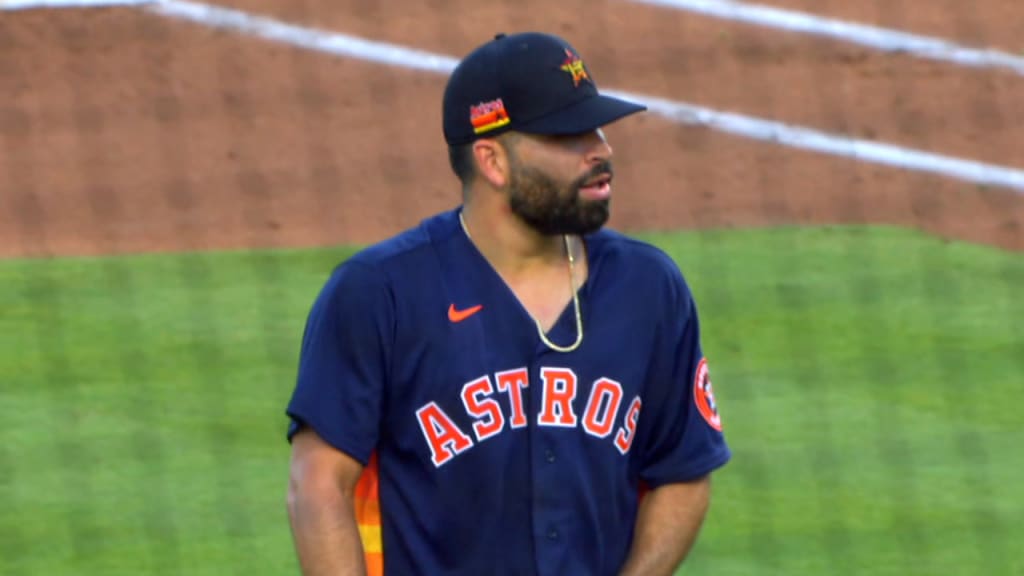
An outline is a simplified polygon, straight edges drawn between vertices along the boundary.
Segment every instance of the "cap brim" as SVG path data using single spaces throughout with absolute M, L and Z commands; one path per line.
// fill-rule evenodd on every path
M 600 94 L 578 102 L 530 122 L 516 125 L 513 129 L 520 132 L 549 135 L 576 134 L 591 131 L 614 122 L 628 115 L 647 110 L 646 106 L 609 96 Z

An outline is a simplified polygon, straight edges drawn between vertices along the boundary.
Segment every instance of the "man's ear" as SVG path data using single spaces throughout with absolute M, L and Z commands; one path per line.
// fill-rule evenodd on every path
M 509 183 L 510 165 L 510 160 L 507 148 L 499 140 L 487 138 L 478 140 L 473 143 L 472 148 L 478 174 L 494 188 L 502 189 Z

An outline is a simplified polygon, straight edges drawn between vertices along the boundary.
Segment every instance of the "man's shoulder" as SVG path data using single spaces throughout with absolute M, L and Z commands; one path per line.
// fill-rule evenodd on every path
M 628 282 L 631 292 L 657 302 L 663 297 L 682 305 L 693 298 L 691 288 L 676 258 L 664 249 L 653 243 L 630 236 L 624 233 L 608 229 L 603 229 L 590 237 L 593 242 L 602 276 L 606 275 Z
M 333 293 L 350 289 L 380 289 L 397 284 L 411 288 L 416 288 L 407 282 L 395 280 L 428 273 L 432 259 L 426 256 L 432 251 L 435 244 L 451 236 L 453 226 L 457 229 L 457 215 L 453 210 L 432 215 L 420 221 L 418 225 L 406 229 L 359 249 L 351 255 L 335 264 L 326 282 L 325 291 Z
M 667 273 L 671 275 L 679 274 L 680 270 L 676 260 L 663 249 L 650 242 L 636 238 L 615 230 L 605 228 L 591 235 L 588 240 L 592 243 L 601 256 L 610 260 L 619 266 L 628 266 L 631 270 L 652 273 Z
M 383 272 L 407 266 L 409 261 L 417 258 L 424 252 L 432 249 L 433 244 L 443 241 L 453 233 L 457 219 L 455 211 L 447 211 L 432 215 L 422 220 L 418 224 L 362 248 L 339 265 L 367 267 Z

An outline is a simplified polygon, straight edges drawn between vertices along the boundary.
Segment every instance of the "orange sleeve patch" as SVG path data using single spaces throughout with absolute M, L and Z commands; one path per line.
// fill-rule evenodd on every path
M 367 566 L 368 576 L 383 576 L 383 547 L 381 531 L 381 514 L 379 500 L 379 482 L 377 456 L 374 452 L 359 479 L 355 489 L 353 501 L 356 519 L 363 546 L 365 562 Z

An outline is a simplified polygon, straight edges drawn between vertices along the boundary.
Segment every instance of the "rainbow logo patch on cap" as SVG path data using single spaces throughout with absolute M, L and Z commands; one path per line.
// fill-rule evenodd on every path
M 481 103 L 471 107 L 470 114 L 470 118 L 475 134 L 481 134 L 501 127 L 510 123 L 511 121 L 505 108 L 502 99 L 499 98 L 494 100 Z

